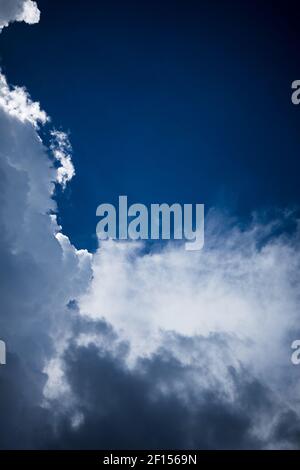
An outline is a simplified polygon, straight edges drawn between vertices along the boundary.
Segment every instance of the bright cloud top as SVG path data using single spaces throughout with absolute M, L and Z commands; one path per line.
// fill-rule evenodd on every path
M 254 220 L 247 230 L 240 230 L 238 226 L 226 227 L 228 221 L 212 213 L 208 217 L 207 244 L 201 252 L 187 253 L 180 247 L 173 247 L 171 243 L 167 248 L 157 253 L 143 254 L 140 245 L 128 243 L 104 242 L 94 257 L 93 262 L 94 277 L 88 292 L 80 301 L 80 310 L 92 318 L 104 318 L 112 324 L 123 338 L 130 341 L 134 352 L 141 356 L 153 353 L 162 344 L 164 331 L 171 332 L 188 337 L 200 335 L 207 337 L 212 334 L 223 333 L 233 336 L 249 346 L 249 353 L 260 350 L 260 366 L 274 360 L 276 355 L 278 360 L 287 361 L 283 348 L 289 353 L 288 333 L 297 325 L 299 317 L 299 288 L 298 273 L 300 261 L 298 233 L 293 237 L 272 237 L 272 233 L 290 217 L 283 214 L 276 223 L 260 223 Z M 212 226 L 224 228 L 222 232 L 213 230 Z
M 14 87 L 11 89 L 8 85 L 6 79 L 4 75 L 0 73 L 0 105 L 8 114 L 17 118 L 21 121 L 25 123 L 26 121 L 30 123 L 35 127 L 38 127 L 39 124 L 45 124 L 49 119 L 44 111 L 40 110 L 40 104 L 31 100 L 25 88 L 21 87 Z
M 32 24 L 38 23 L 40 19 L 40 12 L 36 2 L 31 0 L 0 0 L 0 31 L 10 23 L 15 21 L 20 22 L 24 21 L 25 23 Z
M 273 235 L 275 231 L 283 227 L 293 214 L 282 214 L 277 221 L 261 223 L 255 219 L 245 231 L 236 226 L 226 227 L 229 222 L 213 213 L 208 218 L 208 227 L 206 237 L 208 244 L 201 252 L 187 253 L 183 249 L 170 246 L 159 253 L 142 254 L 138 245 L 109 242 L 104 243 L 93 259 L 93 279 L 88 291 L 80 300 L 80 311 L 87 317 L 95 320 L 103 318 L 113 325 L 120 338 L 130 344 L 128 363 L 131 368 L 141 357 L 150 357 L 162 348 L 169 348 L 181 364 L 198 366 L 207 362 L 208 370 L 205 380 L 210 381 L 214 376 L 219 382 L 219 389 L 225 391 L 228 385 L 227 368 L 231 366 L 237 368 L 243 367 L 271 388 L 282 401 L 290 404 L 295 411 L 300 414 L 299 378 L 290 373 L 291 340 L 299 329 L 299 280 L 298 275 L 300 266 L 299 231 L 290 237 Z M 95 341 L 87 335 L 81 335 L 80 342 L 84 344 Z M 179 338 L 185 338 L 186 344 L 192 347 L 183 348 Z M 219 352 L 215 348 L 218 335 L 220 339 Z M 287 379 L 291 381 L 290 387 L 286 388 Z

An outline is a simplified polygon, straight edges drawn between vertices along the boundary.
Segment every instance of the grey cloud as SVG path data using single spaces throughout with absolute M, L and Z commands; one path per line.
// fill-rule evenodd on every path
M 209 365 L 204 362 L 196 368 L 192 366 L 184 366 L 166 350 L 162 350 L 149 359 L 141 359 L 133 371 L 126 366 L 126 344 L 117 355 L 105 352 L 92 345 L 85 347 L 71 346 L 65 354 L 65 372 L 72 389 L 79 411 L 85 419 L 77 429 L 73 429 L 67 416 L 59 422 L 58 439 L 54 439 L 50 446 L 54 448 L 143 449 L 244 449 L 274 447 L 285 447 L 292 444 L 298 448 L 297 437 L 300 430 L 297 417 L 275 398 L 270 389 L 242 369 L 238 371 L 231 366 L 228 370 L 228 376 L 232 383 L 235 396 L 233 401 L 224 396 L 222 389 L 213 386 L 203 391 L 190 379 L 195 375 L 209 375 Z M 263 415 L 265 420 L 272 420 L 276 415 L 277 425 L 270 433 L 257 435 L 258 422 Z M 187 394 L 182 395 L 178 384 L 181 384 Z M 224 339 L 215 337 L 211 341 L 218 342 Z M 198 337 L 198 342 L 207 340 Z M 105 328 L 102 324 L 95 328 Z M 281 428 L 289 435 L 284 435 Z

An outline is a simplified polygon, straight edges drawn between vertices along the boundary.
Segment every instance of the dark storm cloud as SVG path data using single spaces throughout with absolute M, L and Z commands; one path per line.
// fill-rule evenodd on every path
M 65 355 L 64 366 L 67 380 L 71 387 L 76 408 L 84 418 L 78 427 L 72 427 L 67 416 L 59 421 L 56 438 L 49 444 L 51 448 L 118 449 L 245 449 L 284 446 L 291 442 L 297 447 L 297 437 L 300 429 L 297 415 L 289 411 L 285 404 L 279 403 L 268 388 L 242 369 L 238 372 L 232 367 L 228 370 L 235 397 L 233 401 L 227 398 L 221 390 L 213 386 L 204 391 L 197 387 L 191 378 L 207 374 L 210 365 L 204 363 L 197 368 L 184 366 L 166 350 L 162 349 L 150 359 L 140 360 L 134 369 L 127 368 L 126 361 L 129 347 L 125 344 L 118 344 L 118 353 L 109 353 L 92 345 L 85 347 L 79 347 L 72 344 Z M 268 432 L 259 436 L 257 423 L 261 418 L 270 419 L 277 415 L 277 423 L 272 435 Z M 100 323 L 92 327 L 102 331 L 113 333 L 107 325 Z M 222 343 L 225 339 L 216 337 L 212 341 Z M 195 341 L 209 343 L 206 339 L 199 338 Z M 53 408 L 59 408 L 59 403 L 53 403 Z
M 12 354 L 8 354 L 7 361 L 7 366 L 1 368 L 0 373 L 0 449 L 26 449 L 47 446 L 48 439 L 52 431 L 51 422 L 51 417 L 48 411 L 39 406 L 42 400 L 43 387 L 46 381 L 46 376 L 37 369 L 33 369 L 27 366 L 25 362 L 19 356 Z

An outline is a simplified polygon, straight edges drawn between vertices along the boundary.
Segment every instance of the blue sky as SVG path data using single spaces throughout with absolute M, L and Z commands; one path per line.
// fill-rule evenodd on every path
M 299 194 L 300 108 L 291 103 L 291 83 L 300 78 L 300 15 L 288 1 L 278 8 L 273 1 L 162 1 L 0 0 L 0 341 L 6 342 L 6 365 L 0 365 L 0 449 L 300 449 L 300 402 L 299 349 L 292 354 L 292 346 L 299 338 L 300 247 Z M 96 247 L 96 207 L 102 203 L 114 203 L 125 193 L 131 203 L 205 203 L 205 248 L 189 252 L 179 243 L 160 244 L 158 250 L 134 243 L 109 240 Z M 74 151 L 69 153 L 68 134 Z M 57 139 L 51 143 L 54 127 Z
M 25 85 L 42 104 L 57 126 L 69 131 L 74 151 L 73 159 L 77 174 L 60 201 L 60 218 L 65 230 L 77 247 L 95 249 L 96 206 L 103 202 L 116 202 L 119 194 L 128 194 L 130 202 L 178 202 L 205 203 L 207 208 L 216 207 L 243 218 L 255 210 L 293 206 L 299 201 L 299 109 L 290 102 L 290 84 L 299 75 L 297 13 L 292 9 L 270 9 L 271 2 L 244 2 L 238 6 L 236 2 L 147 2 L 93 2 L 88 6 L 85 1 L 77 0 L 75 9 L 70 1 L 60 2 L 58 15 L 57 2 L 42 0 L 39 7 L 46 12 L 34 28 L 27 28 L 25 24 L 13 24 L 1 37 L 1 56 L 4 69 L 13 83 Z

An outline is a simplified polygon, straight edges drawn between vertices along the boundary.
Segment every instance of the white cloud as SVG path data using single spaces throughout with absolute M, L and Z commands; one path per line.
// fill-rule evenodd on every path
M 0 0 L 0 33 L 3 28 L 9 25 L 9 23 L 16 21 L 21 22 L 23 21 L 29 24 L 34 24 L 39 22 L 40 18 L 40 12 L 36 2 L 31 0 Z
M 235 229 L 216 236 L 212 233 L 205 235 L 210 241 L 210 245 L 200 252 L 188 253 L 182 248 L 174 247 L 170 244 L 168 248 L 157 253 L 144 254 L 139 251 L 139 246 L 129 243 L 104 242 L 94 257 L 93 263 L 94 277 L 90 290 L 80 301 L 81 310 L 93 318 L 105 317 L 124 337 L 130 340 L 139 355 L 154 351 L 161 343 L 160 333 L 164 331 L 173 331 L 184 336 L 205 335 L 221 332 L 234 335 L 240 339 L 265 340 L 265 330 L 270 336 L 282 337 L 298 318 L 297 271 L 299 263 L 299 248 L 296 242 L 279 238 L 273 239 L 261 248 L 257 247 L 262 237 L 271 226 L 265 225 L 260 227 L 254 223 L 247 231 Z
M 36 127 L 40 124 L 45 124 L 49 119 L 44 111 L 40 110 L 40 104 L 31 100 L 25 88 L 21 87 L 16 87 L 10 88 L 4 75 L 0 72 L 0 105 L 10 116 L 14 116 L 24 123 L 28 122 L 32 124 Z
M 51 149 L 55 158 L 61 165 L 57 170 L 57 182 L 62 185 L 63 188 L 65 188 L 67 183 L 72 179 L 75 174 L 75 170 L 71 158 L 71 154 L 72 148 L 68 138 L 67 134 L 61 131 L 55 130 L 51 131 L 52 140 Z
M 40 104 L 32 101 L 24 88 L 11 88 L 1 73 L 0 78 L 0 256 L 0 290 L 1 306 L 0 325 L 1 339 L 5 338 L 10 353 L 23 361 L 24 373 L 31 373 L 38 370 L 41 375 L 48 361 L 64 349 L 64 345 L 70 333 L 69 325 L 72 321 L 68 307 L 68 303 L 85 290 L 91 278 L 91 255 L 85 250 L 76 250 L 67 237 L 61 233 L 61 229 L 56 220 L 56 204 L 53 198 L 54 187 L 57 182 L 65 185 L 70 175 L 61 179 L 56 176 L 58 171 L 52 164 L 48 151 L 39 134 L 39 127 L 49 122 L 46 113 L 40 109 Z M 36 404 L 41 405 L 43 398 L 42 393 Z M 44 379 L 39 379 L 42 392 Z M 71 161 L 69 155 L 66 160 Z
M 17 21 L 23 21 L 28 24 L 34 24 L 39 22 L 40 18 L 40 12 L 35 1 L 29 0 L 27 0 L 23 2 L 23 9 L 21 13 L 17 16 Z
M 213 214 L 208 219 L 207 246 L 200 252 L 187 253 L 183 248 L 170 245 L 158 253 L 144 254 L 139 246 L 131 243 L 104 242 L 93 259 L 93 279 L 89 289 L 82 297 L 79 304 L 81 314 L 94 320 L 103 318 L 111 324 L 122 340 L 130 344 L 129 366 L 134 368 L 141 357 L 150 357 L 162 348 L 167 349 L 184 365 L 202 366 L 206 361 L 208 369 L 206 377 L 201 374 L 196 380 L 200 389 L 212 387 L 231 395 L 228 378 L 228 367 L 245 368 L 267 385 L 282 402 L 288 403 L 296 412 L 300 414 L 300 381 L 290 366 L 290 339 L 298 330 L 300 305 L 298 276 L 300 263 L 299 232 L 289 238 L 282 236 L 273 236 L 274 229 L 284 225 L 289 216 L 283 214 L 281 220 L 260 224 L 256 219 L 247 230 L 240 230 L 236 227 L 226 229 L 226 221 Z M 220 340 L 219 348 L 215 343 L 218 336 Z M 217 233 L 213 228 L 219 227 L 221 231 Z M 183 343 L 179 338 L 187 338 Z

